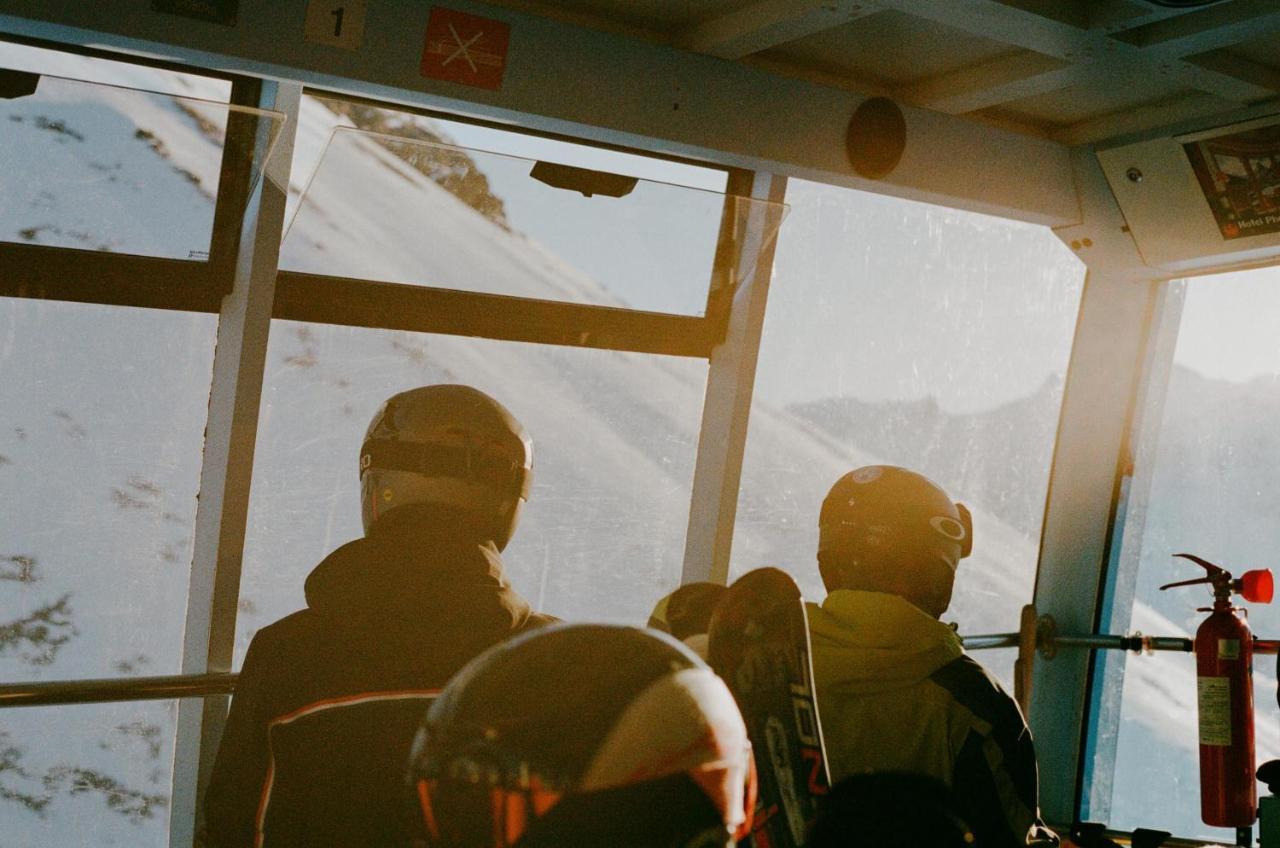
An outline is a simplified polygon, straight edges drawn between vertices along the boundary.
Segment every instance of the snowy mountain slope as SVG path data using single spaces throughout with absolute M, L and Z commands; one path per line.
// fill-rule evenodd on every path
M 318 101 L 310 100 L 300 117 L 300 133 L 306 140 L 297 159 L 299 170 L 313 171 L 282 248 L 281 267 L 307 272 L 519 296 L 624 306 L 623 300 L 544 249 L 527 236 L 498 227 L 395 154 L 422 156 L 447 162 L 454 154 L 428 145 L 381 143 L 379 137 L 348 129 L 326 132 L 338 122 Z M 492 166 L 512 170 L 528 169 L 526 162 L 488 155 L 483 161 Z M 443 214 L 446 225 L 427 224 Z

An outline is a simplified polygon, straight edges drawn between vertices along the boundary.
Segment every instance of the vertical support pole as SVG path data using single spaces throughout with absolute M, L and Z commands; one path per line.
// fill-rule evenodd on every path
M 1081 224 L 1057 230 L 1058 237 L 1078 250 L 1088 267 L 1065 388 L 1047 498 L 1034 600 L 1038 612 L 1054 617 L 1061 633 L 1095 633 L 1103 606 L 1117 507 L 1129 463 L 1127 451 L 1164 282 L 1141 258 L 1092 150 L 1078 147 L 1071 153 L 1081 206 Z M 1034 733 L 1041 778 L 1041 807 L 1046 820 L 1066 824 L 1077 820 L 1082 801 L 1083 749 L 1089 733 L 1093 652 L 1064 651 L 1035 663 L 1028 720 Z
M 1163 284 L 1156 295 L 1152 325 L 1131 422 L 1122 453 L 1122 461 L 1097 622 L 1097 632 L 1125 633 L 1130 630 L 1149 494 L 1155 467 L 1155 456 L 1186 286 L 1180 282 Z M 1110 821 L 1119 725 L 1121 716 L 1124 671 L 1130 655 L 1123 650 L 1094 653 L 1086 739 L 1083 750 L 1081 820 Z
M 1135 281 L 1089 271 L 1086 279 L 1064 396 L 1048 494 L 1034 602 L 1041 615 L 1052 615 L 1062 633 L 1095 633 L 1119 481 L 1122 475 L 1129 420 L 1142 363 L 1147 329 L 1159 283 Z M 1077 818 L 1091 651 L 1064 651 L 1035 665 L 1030 718 L 1042 773 L 1041 804 L 1047 820 L 1070 823 Z
M 681 582 L 706 581 L 726 583 L 750 408 L 776 240 L 765 241 L 776 222 L 777 207 L 746 209 L 745 227 L 736 234 L 738 242 L 735 259 L 740 268 L 744 257 L 758 258 L 749 274 L 733 289 L 723 339 L 712 351 L 701 424 Z M 753 199 L 781 203 L 785 195 L 786 177 L 759 172 L 750 174 L 746 195 Z
M 223 302 L 219 318 L 195 528 L 194 553 L 189 585 L 181 672 L 187 675 L 231 670 L 242 557 L 260 401 L 280 245 L 282 236 L 288 183 L 302 88 L 300 84 L 263 82 L 257 106 L 282 112 L 287 116 L 264 174 L 245 208 L 243 219 L 228 223 L 239 228 L 239 239 L 229 238 L 227 232 L 215 233 L 213 242 L 234 245 L 235 253 L 226 260 L 233 286 Z M 227 697 L 179 700 L 169 845 L 192 846 L 201 827 L 202 798 L 227 712 Z M 255 157 L 267 152 L 264 146 L 255 149 Z

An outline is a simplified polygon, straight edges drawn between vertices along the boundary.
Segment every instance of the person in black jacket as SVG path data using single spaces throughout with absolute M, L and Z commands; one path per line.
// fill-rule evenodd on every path
M 484 393 L 462 385 L 438 385 L 409 390 L 389 398 L 370 423 L 359 459 L 364 536 L 337 549 L 316 567 L 305 582 L 307 607 L 257 632 L 246 655 L 206 795 L 205 820 L 207 844 L 219 848 L 297 846 L 405 845 L 402 802 L 404 772 L 415 730 L 431 700 L 455 672 L 482 651 L 512 635 L 556 620 L 534 612 L 505 582 L 500 554 L 512 535 L 531 485 L 531 440 L 511 413 Z

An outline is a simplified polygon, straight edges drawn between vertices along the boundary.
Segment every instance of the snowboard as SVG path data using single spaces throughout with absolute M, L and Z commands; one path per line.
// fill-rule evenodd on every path
M 743 715 L 754 752 L 758 789 L 750 843 L 757 848 L 798 848 L 803 845 L 820 799 L 830 787 L 813 680 L 807 615 L 799 589 L 791 577 L 777 568 L 760 568 L 742 576 L 730 586 L 713 611 L 709 633 L 708 662 L 729 686 Z

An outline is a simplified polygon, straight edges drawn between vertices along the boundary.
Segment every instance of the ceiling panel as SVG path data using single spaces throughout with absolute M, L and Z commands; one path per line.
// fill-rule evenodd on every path
M 890 10 L 877 13 L 772 49 L 760 55 L 799 66 L 890 87 L 949 72 L 1018 51 L 1008 44 L 970 35 L 945 26 Z
M 1005 104 L 999 110 L 1002 115 L 1019 120 L 1050 127 L 1060 127 L 1130 108 L 1169 101 L 1184 95 L 1194 94 L 1180 84 L 1152 72 L 1146 75 L 1132 75 L 1096 80 Z
M 1273 69 L 1280 69 L 1280 32 L 1272 34 L 1238 44 L 1226 49 L 1230 54 Z

